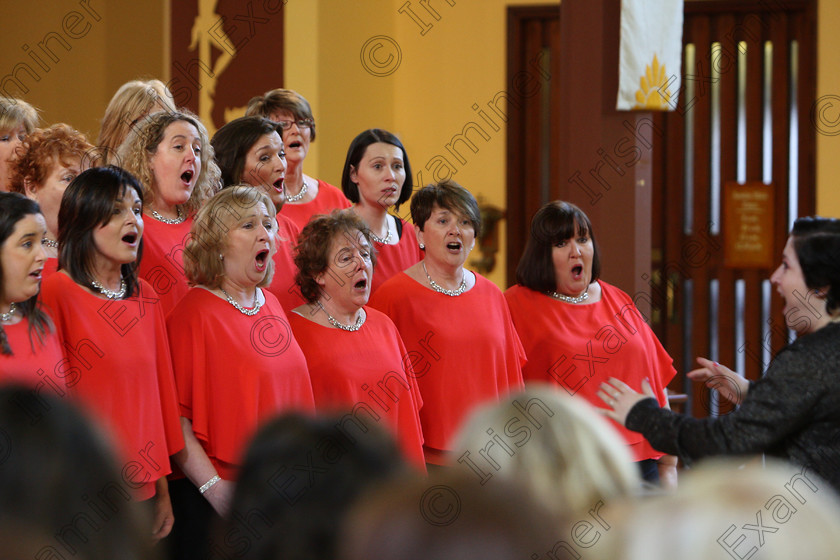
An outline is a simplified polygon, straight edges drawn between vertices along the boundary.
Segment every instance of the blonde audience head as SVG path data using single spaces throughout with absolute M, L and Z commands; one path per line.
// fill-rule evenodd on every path
M 637 469 L 625 443 L 604 418 L 587 403 L 564 394 L 552 387 L 531 385 L 525 391 L 476 411 L 466 423 L 457 439 L 453 461 L 458 469 L 492 484 L 494 478 L 521 480 L 532 492 L 536 500 L 548 509 L 560 515 L 577 514 L 598 506 L 599 502 L 607 503 L 639 492 L 641 484 Z
M 133 80 L 122 85 L 113 96 L 106 109 L 97 141 L 98 146 L 107 152 L 109 159 L 109 163 L 113 163 L 113 157 L 131 129 L 144 117 L 154 112 L 160 111 L 173 112 L 177 111 L 171 92 L 161 80 L 153 79 L 151 80 Z
M 743 460 L 717 459 L 701 463 L 682 477 L 676 493 L 620 504 L 606 510 L 603 515 L 612 526 L 603 542 L 594 549 L 592 558 L 616 560 L 730 560 L 734 558 L 761 560 L 788 560 L 792 558 L 806 558 L 810 560 L 827 560 L 836 558 L 840 543 L 840 501 L 831 486 L 808 469 L 769 459 L 763 467 L 759 457 L 744 467 Z

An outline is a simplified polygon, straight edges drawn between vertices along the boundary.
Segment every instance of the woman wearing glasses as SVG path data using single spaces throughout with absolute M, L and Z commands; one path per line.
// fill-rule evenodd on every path
M 310 142 L 315 140 L 316 133 L 314 120 L 309 103 L 297 92 L 285 89 L 274 89 L 261 96 L 254 97 L 249 102 L 246 115 L 265 117 L 279 124 L 282 131 L 282 140 L 285 147 L 287 167 L 284 184 L 286 202 L 281 213 L 295 222 L 301 230 L 315 214 L 328 214 L 334 209 L 349 208 L 351 205 L 339 188 L 303 173 L 303 162 L 309 150 Z

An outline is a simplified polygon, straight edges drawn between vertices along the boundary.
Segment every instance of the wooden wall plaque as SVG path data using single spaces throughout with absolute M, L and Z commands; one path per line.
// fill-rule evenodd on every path
M 757 268 L 772 269 L 778 257 L 774 253 L 774 191 L 772 185 L 756 181 L 741 183 L 730 181 L 724 185 L 723 208 L 724 266 L 731 268 Z

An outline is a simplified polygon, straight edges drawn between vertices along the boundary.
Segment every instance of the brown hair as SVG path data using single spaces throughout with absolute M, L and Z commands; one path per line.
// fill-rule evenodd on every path
M 376 263 L 376 254 L 369 229 L 365 222 L 350 209 L 340 210 L 336 209 L 330 214 L 313 217 L 309 223 L 304 227 L 299 237 L 294 259 L 295 264 L 298 269 L 295 279 L 305 300 L 310 303 L 314 302 L 321 296 L 321 289 L 315 278 L 327 270 L 330 264 L 328 258 L 333 240 L 340 235 L 346 235 L 355 242 L 356 237 L 354 233 L 358 231 L 364 236 L 370 247 L 370 256 L 373 267 Z
M 147 115 L 158 110 L 173 112 L 177 111 L 172 94 L 164 83 L 156 79 L 146 81 L 136 80 L 125 83 L 119 88 L 110 101 L 106 109 L 97 141 L 98 146 L 104 149 L 111 158 L 128 135 L 130 129 L 136 125 L 138 121 Z
M 293 90 L 278 88 L 267 92 L 263 95 L 254 97 L 248 102 L 246 116 L 261 116 L 267 118 L 272 114 L 278 111 L 288 111 L 298 120 L 308 119 L 312 120 L 310 141 L 314 141 L 316 137 L 316 128 L 311 108 L 307 100 L 301 95 Z
M 477 201 L 469 191 L 451 179 L 447 179 L 434 184 L 427 185 L 415 193 L 411 200 L 410 207 L 413 223 L 423 231 L 425 223 L 429 218 L 435 206 L 463 214 L 471 223 L 475 231 L 476 238 L 481 234 L 481 217 Z
M 535 291 L 548 292 L 556 290 L 557 282 L 552 256 L 552 250 L 555 245 L 576 235 L 586 235 L 591 239 L 593 246 L 592 275 L 591 283 L 600 277 L 600 256 L 592 225 L 585 213 L 576 205 L 562 201 L 554 201 L 546 204 L 538 210 L 532 219 L 529 238 L 522 256 L 516 270 L 516 279 L 519 284 Z

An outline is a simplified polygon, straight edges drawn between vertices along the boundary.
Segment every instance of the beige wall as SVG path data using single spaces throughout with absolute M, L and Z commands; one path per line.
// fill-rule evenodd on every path
M 23 97 L 41 110 L 45 122 L 68 122 L 95 140 L 105 108 L 112 95 L 121 84 L 137 77 L 165 77 L 164 52 L 166 0 L 145 0 L 141 2 L 117 2 L 110 0 L 53 0 L 42 2 L 16 0 L 4 2 L 2 9 L 3 32 L 0 38 L 0 77 L 7 75 L 17 64 L 26 64 L 37 72 L 37 80 L 20 71 L 15 75 L 30 90 Z M 8 80 L 1 95 L 14 94 L 18 91 Z M 43 62 L 46 70 L 29 55 L 33 53 Z M 56 61 L 43 51 L 44 47 L 55 55 Z
M 817 148 L 816 158 L 817 170 L 817 213 L 825 216 L 840 217 L 840 73 L 837 68 L 840 57 L 840 37 L 835 26 L 840 19 L 840 3 L 835 0 L 819 0 L 818 27 L 818 48 L 817 111 Z M 807 127 L 812 123 L 804 123 Z
M 301 91 L 312 103 L 319 123 L 317 142 L 312 146 L 318 165 L 307 162 L 307 170 L 332 183 L 338 184 L 347 148 L 353 137 L 366 128 L 381 127 L 400 135 L 407 149 L 416 180 L 426 184 L 448 173 L 435 157 L 443 155 L 452 163 L 454 179 L 490 204 L 505 207 L 505 124 L 496 116 L 500 131 L 493 131 L 471 108 L 475 103 L 487 110 L 486 103 L 505 88 L 506 10 L 508 5 L 557 3 L 516 0 L 459 0 L 451 7 L 447 0 L 430 0 L 429 4 L 441 19 L 437 20 L 416 0 L 411 0 L 409 7 L 424 27 L 414 21 L 407 11 L 398 12 L 407 0 L 367 0 L 363 3 L 348 3 L 342 0 L 321 0 L 306 2 L 288 1 L 285 86 Z M 491 137 L 487 140 L 470 134 L 477 147 L 476 154 L 459 142 L 457 149 L 464 161 L 458 161 L 444 147 L 471 121 L 481 123 Z M 368 40 L 379 35 L 389 37 L 368 43 L 379 46 L 366 66 L 378 73 L 394 72 L 376 77 L 363 66 L 361 51 Z M 490 279 L 504 285 L 504 246 Z M 313 41 L 318 58 L 295 47 Z M 384 64 L 391 55 L 395 65 Z M 399 213 L 407 215 L 407 206 Z M 500 241 L 505 238 L 502 227 Z

